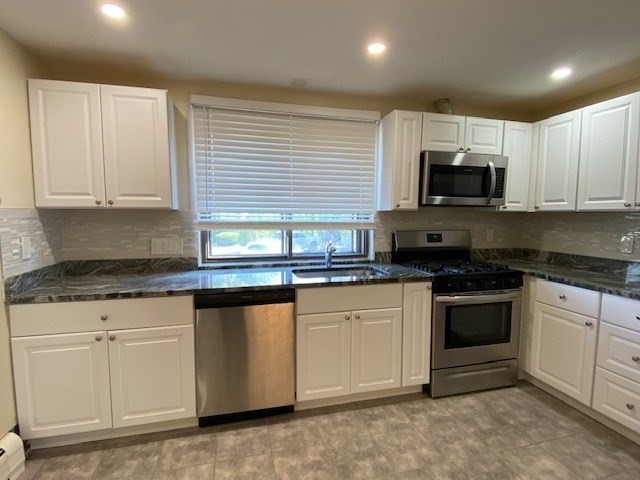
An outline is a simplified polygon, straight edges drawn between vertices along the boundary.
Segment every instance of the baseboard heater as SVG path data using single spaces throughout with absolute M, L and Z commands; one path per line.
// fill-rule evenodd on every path
M 0 480 L 17 480 L 24 471 L 25 459 L 23 443 L 20 437 L 14 433 L 9 433 L 0 439 Z

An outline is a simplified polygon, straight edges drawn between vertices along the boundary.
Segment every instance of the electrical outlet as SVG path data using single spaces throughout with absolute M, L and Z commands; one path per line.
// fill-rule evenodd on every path
M 634 239 L 634 235 L 632 234 L 622 235 L 620 242 L 620 249 L 621 253 L 628 254 L 629 254 L 633 253 Z
M 33 251 L 32 241 L 31 237 L 21 237 L 21 247 L 22 259 L 25 260 L 31 259 L 34 249 Z
M 179 255 L 183 253 L 183 242 L 182 238 L 178 237 L 172 238 L 151 238 L 151 255 Z
M 494 240 L 494 229 L 490 228 L 488 229 L 486 229 L 485 236 L 487 242 L 493 242 Z

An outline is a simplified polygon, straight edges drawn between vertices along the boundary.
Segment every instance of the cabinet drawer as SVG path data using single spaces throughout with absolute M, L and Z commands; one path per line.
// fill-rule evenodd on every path
M 640 301 L 612 295 L 607 294 L 603 295 L 601 319 L 611 324 L 640 332 Z
M 301 289 L 297 290 L 296 309 L 298 314 L 321 313 L 398 307 L 402 307 L 402 284 L 385 284 L 381 285 L 350 286 Z
M 22 305 L 14 305 L 10 307 L 11 337 L 81 332 L 99 330 L 109 330 L 181 325 L 190 325 L 194 323 L 193 296 L 179 296 L 177 297 L 165 297 L 53 303 Z
M 596 370 L 594 394 L 592 407 L 596 410 L 629 428 L 640 433 L 640 384 L 637 383 L 598 367 Z
M 618 374 L 630 379 L 636 382 L 640 382 L 640 333 L 629 330 L 603 322 L 601 324 L 598 344 L 597 365 Z
M 538 280 L 536 291 L 536 300 L 543 303 L 567 310 L 584 315 L 596 318 L 599 314 L 600 300 L 600 293 L 594 291 L 543 280 Z

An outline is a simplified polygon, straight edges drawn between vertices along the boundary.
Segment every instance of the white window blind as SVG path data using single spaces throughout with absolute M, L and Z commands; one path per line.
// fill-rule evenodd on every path
M 191 105 L 195 200 L 200 222 L 353 223 L 371 223 L 374 217 L 376 148 L 378 127 L 376 121 L 335 118 L 287 113 L 266 112 L 195 105 Z

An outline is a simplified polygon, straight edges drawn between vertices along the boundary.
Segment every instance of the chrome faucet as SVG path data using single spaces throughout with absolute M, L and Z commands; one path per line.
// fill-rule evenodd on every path
M 326 243 L 325 248 L 325 267 L 327 268 L 331 268 L 332 266 L 332 256 L 335 251 L 336 251 L 336 247 L 334 245 L 334 241 L 330 240 Z

